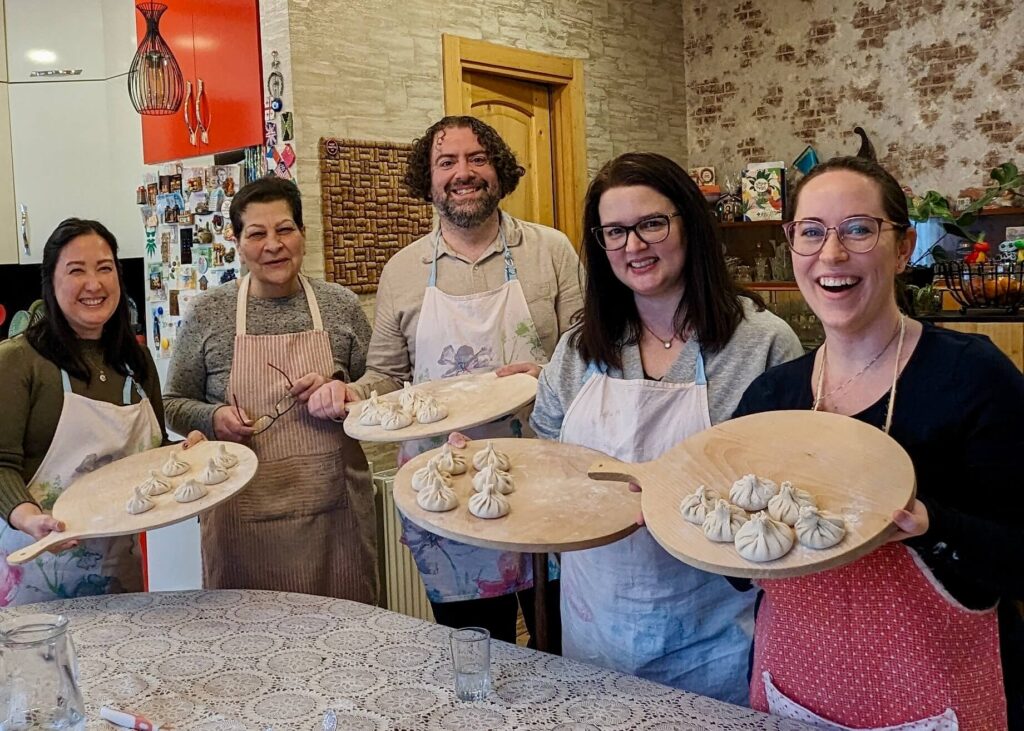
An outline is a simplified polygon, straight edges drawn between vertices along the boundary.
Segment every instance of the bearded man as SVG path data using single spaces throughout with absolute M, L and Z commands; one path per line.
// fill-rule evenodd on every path
M 555 229 L 516 219 L 500 210 L 500 201 L 514 191 L 525 171 L 495 129 L 471 116 L 448 116 L 434 124 L 413 144 L 405 183 L 412 195 L 433 203 L 439 222 L 432 232 L 396 253 L 383 269 L 377 293 L 375 321 L 364 376 L 347 387 L 345 401 L 366 399 L 373 389 L 381 394 L 400 388 L 405 380 L 417 383 L 476 372 L 525 373 L 537 377 L 582 304 L 578 258 L 566 236 Z M 403 539 L 411 550 L 425 584 L 437 622 L 452 627 L 483 626 L 496 638 L 515 643 L 518 605 L 533 635 L 532 565 L 530 555 L 472 547 L 430 533 L 406 522 Z M 471 438 L 521 436 L 528 420 L 522 413 L 466 431 Z M 402 443 L 400 463 L 444 442 L 441 438 Z M 561 646 L 557 615 L 549 621 L 550 646 L 556 650 Z M 557 581 L 550 582 L 546 605 L 558 608 Z M 344 413 L 344 404 L 326 403 L 322 406 L 332 417 Z

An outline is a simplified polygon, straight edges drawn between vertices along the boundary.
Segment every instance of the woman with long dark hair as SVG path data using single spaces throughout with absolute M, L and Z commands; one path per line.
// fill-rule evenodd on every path
M 661 155 L 634 152 L 607 162 L 591 183 L 585 200 L 583 254 L 586 277 L 585 303 L 578 327 L 562 338 L 541 376 L 531 424 L 541 437 L 587 446 L 626 461 L 651 461 L 692 434 L 729 418 L 747 385 L 768 367 L 795 358 L 804 351 L 793 331 L 730 280 L 713 218 L 696 185 L 676 163 Z M 643 528 L 611 546 L 562 554 L 563 655 L 735 703 L 747 702 L 746 674 L 754 599 L 733 591 L 724 578 L 701 571 L 675 560 Z
M 22 567 L 8 566 L 6 555 L 65 527 L 48 513 L 56 500 L 78 477 L 114 460 L 162 445 L 166 437 L 158 376 L 150 354 L 134 340 L 115 237 L 98 221 L 70 218 L 62 222 L 45 243 L 42 266 L 42 296 L 46 315 L 22 335 L 0 344 L 0 370 L 7 384 L 3 418 L 0 422 L 0 512 L 5 521 L 0 526 L 0 606 L 142 589 L 142 567 L 136 537 L 128 536 L 65 543 Z M 204 438 L 198 433 L 190 435 L 189 444 Z

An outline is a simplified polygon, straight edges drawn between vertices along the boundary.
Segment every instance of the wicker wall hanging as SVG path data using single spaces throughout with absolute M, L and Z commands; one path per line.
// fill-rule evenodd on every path
M 433 210 L 430 204 L 409 196 L 401 182 L 406 170 L 406 158 L 412 146 L 405 144 L 320 138 L 319 152 L 326 279 L 346 286 L 358 293 L 375 292 L 383 266 L 394 253 L 431 230 Z

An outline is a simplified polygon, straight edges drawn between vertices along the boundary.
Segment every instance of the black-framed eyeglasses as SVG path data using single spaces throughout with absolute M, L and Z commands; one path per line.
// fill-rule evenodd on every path
M 878 244 L 883 224 L 887 224 L 898 230 L 906 230 L 908 226 L 878 217 L 868 216 L 854 216 L 841 221 L 837 226 L 829 227 L 820 221 L 808 219 L 795 220 L 784 225 L 783 229 L 791 250 L 796 254 L 803 256 L 813 256 L 821 251 L 830 231 L 835 231 L 839 243 L 850 253 L 868 253 Z
M 672 214 L 659 214 L 646 217 L 632 226 L 618 225 L 598 226 L 591 229 L 599 245 L 608 252 L 624 248 L 627 244 L 630 231 L 645 244 L 651 245 L 663 242 L 669 235 L 671 226 L 670 222 L 672 218 L 682 216 L 678 213 Z
M 247 425 L 252 427 L 254 436 L 266 431 L 281 417 L 296 405 L 297 400 L 290 392 L 294 385 L 286 373 L 280 368 L 270 363 L 266 363 L 269 367 L 279 372 L 285 379 L 288 385 L 289 392 L 274 404 L 274 414 L 268 414 L 259 417 Z M 240 406 L 236 396 L 232 394 L 237 416 L 241 422 L 245 424 L 245 419 L 242 418 Z

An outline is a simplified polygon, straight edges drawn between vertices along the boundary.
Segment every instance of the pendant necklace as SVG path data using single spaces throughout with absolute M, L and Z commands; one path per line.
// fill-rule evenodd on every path
M 641 326 L 645 329 L 654 337 L 661 342 L 666 350 L 671 349 L 673 343 L 677 338 L 679 336 L 674 333 L 670 339 L 665 339 L 658 335 L 641 319 Z
M 823 343 L 822 350 L 821 366 L 818 379 L 817 394 L 814 400 L 813 410 L 817 410 L 820 404 L 826 399 L 842 391 L 871 368 L 888 350 L 897 337 L 904 331 L 905 316 L 901 315 L 890 339 L 880 351 L 863 367 L 851 377 L 838 386 L 823 394 L 824 376 L 827 363 L 827 343 Z

